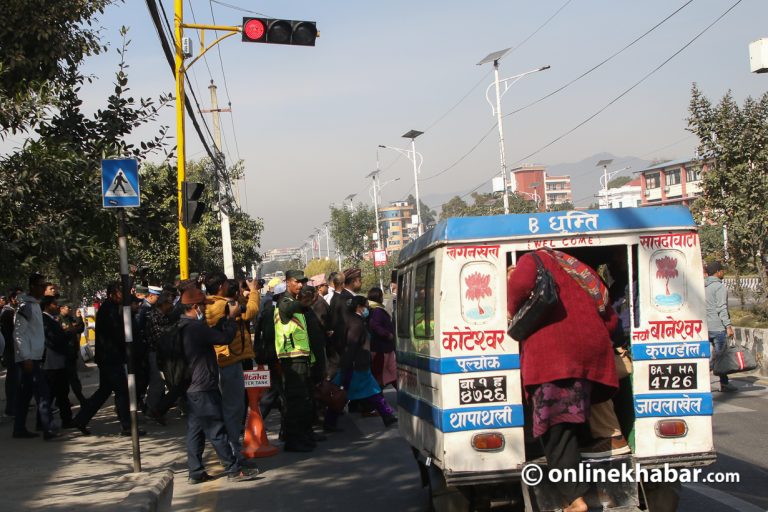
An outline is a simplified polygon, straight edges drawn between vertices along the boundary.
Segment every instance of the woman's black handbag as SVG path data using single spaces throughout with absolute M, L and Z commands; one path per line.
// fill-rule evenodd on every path
M 535 252 L 531 254 L 537 264 L 537 275 L 531 295 L 515 314 L 509 324 L 508 333 L 515 341 L 524 341 L 540 327 L 544 321 L 547 314 L 559 301 L 558 288 L 551 273 L 546 269 L 538 255 Z

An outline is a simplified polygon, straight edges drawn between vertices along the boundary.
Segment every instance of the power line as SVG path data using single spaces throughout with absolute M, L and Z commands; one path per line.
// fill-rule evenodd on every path
M 604 65 L 637 43 L 674 16 L 695 0 L 688 0 L 688 1 L 648 30 L 625 46 L 585 72 L 565 84 L 557 89 L 538 99 L 524 106 L 504 115 L 503 118 L 520 112 L 543 101 L 560 92 Z
M 236 5 L 230 4 L 217 0 L 211 0 L 212 2 L 225 7 L 242 12 L 248 13 L 271 18 L 272 16 L 259 12 L 240 7 Z
M 556 143 L 586 124 L 593 119 L 606 110 L 657 72 L 675 57 L 681 53 L 697 40 L 744 0 L 738 0 L 720 15 L 711 23 L 697 34 L 689 41 L 660 64 L 647 73 L 640 79 L 597 111 L 561 135 L 529 154 L 513 163 L 515 165 L 528 159 Z M 491 180 L 486 180 L 461 197 L 465 197 L 476 191 Z
M 169 43 L 165 35 L 159 13 L 157 7 L 157 0 L 145 0 L 154 25 L 162 46 L 165 57 L 172 71 L 175 76 L 175 63 L 174 56 Z M 213 162 L 218 162 L 206 139 L 199 124 L 196 116 L 188 97 L 185 95 L 185 106 L 191 121 L 206 152 Z M 166 25 L 170 30 L 170 25 L 161 1 L 160 5 L 164 16 Z M 190 87 L 190 91 L 194 94 L 194 90 Z M 208 126 L 202 118 L 207 130 Z M 210 130 L 208 132 L 210 136 Z
M 424 132 L 427 132 L 441 121 L 457 108 L 462 103 L 475 91 L 477 87 L 483 83 L 493 71 L 490 70 L 481 77 L 479 81 L 475 83 L 461 99 L 451 107 L 443 114 L 433 122 L 427 126 Z M 509 51 L 505 56 L 505 57 L 517 50 L 542 29 L 564 9 L 573 0 L 565 0 L 567 1 L 546 20 L 520 43 Z

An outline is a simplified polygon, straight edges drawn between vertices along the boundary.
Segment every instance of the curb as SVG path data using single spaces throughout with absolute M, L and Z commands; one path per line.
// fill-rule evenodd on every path
M 174 473 L 170 470 L 163 470 L 147 473 L 133 473 L 123 476 L 122 479 L 134 481 L 135 486 L 120 503 L 109 509 L 118 512 L 166 512 L 171 510 L 173 490 Z

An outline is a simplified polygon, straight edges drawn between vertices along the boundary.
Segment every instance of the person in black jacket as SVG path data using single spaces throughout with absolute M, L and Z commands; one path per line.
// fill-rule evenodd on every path
M 43 365 L 51 399 L 55 401 L 59 411 L 62 424 L 62 428 L 73 428 L 72 419 L 71 404 L 69 400 L 69 385 L 66 365 L 69 352 L 70 335 L 61 326 L 57 317 L 59 310 L 56 296 L 43 296 L 40 304 L 42 311 L 45 339 L 45 359 Z M 56 433 L 46 433 L 46 438 L 56 437 Z
M 85 435 L 89 435 L 90 431 L 87 427 L 90 421 L 110 396 L 114 393 L 116 411 L 121 427 L 121 436 L 131 436 L 131 425 L 127 378 L 125 367 L 127 361 L 122 306 L 123 297 L 120 282 L 113 282 L 108 285 L 107 290 L 108 298 L 101 306 L 96 315 L 96 322 L 95 361 L 99 370 L 99 387 L 89 399 L 83 404 L 78 414 L 74 419 L 75 426 Z M 140 430 L 138 435 L 145 435 L 144 431 Z
M 239 454 L 234 453 L 228 438 L 222 411 L 222 398 L 219 389 L 219 369 L 214 345 L 229 345 L 234 339 L 238 328 L 235 318 L 239 313 L 238 308 L 230 308 L 229 316 L 221 323 L 220 328 L 209 327 L 205 320 L 205 309 L 207 301 L 204 293 L 196 288 L 189 288 L 182 294 L 180 302 L 185 310 L 179 322 L 179 328 L 185 356 L 189 366 L 190 384 L 187 390 L 188 407 L 187 448 L 189 483 L 198 484 L 213 479 L 205 470 L 202 456 L 206 438 L 210 441 L 227 473 L 229 482 L 252 480 L 258 473 L 258 469 L 243 469 L 239 460 Z
M 276 305 L 286 290 L 285 282 L 281 282 L 274 286 L 271 301 L 265 302 L 257 323 L 254 347 L 256 363 L 268 365 L 270 372 L 271 388 L 262 395 L 259 406 L 263 420 L 274 409 L 281 411 L 284 404 L 284 396 L 282 384 L 282 375 L 276 352 L 275 339 L 275 329 L 274 318 Z
M 73 317 L 72 307 L 68 304 L 60 304 L 59 311 L 59 322 L 62 327 L 69 337 L 69 342 L 66 365 L 68 384 L 70 388 L 77 398 L 79 403 L 83 404 L 86 399 L 82 391 L 82 384 L 79 378 L 78 371 L 78 361 L 80 357 L 80 338 L 85 328 L 85 324 L 80 309 L 75 309 Z

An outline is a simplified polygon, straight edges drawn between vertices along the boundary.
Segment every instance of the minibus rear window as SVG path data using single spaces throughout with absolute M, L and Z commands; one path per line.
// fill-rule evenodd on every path
M 414 334 L 415 338 L 432 338 L 434 330 L 434 274 L 435 266 L 433 261 L 418 266 L 416 270 L 414 284 L 413 324 Z

